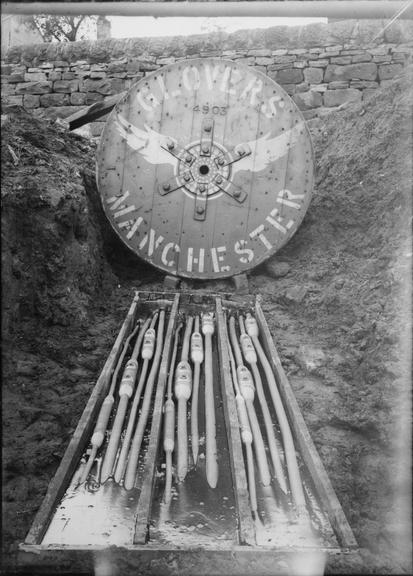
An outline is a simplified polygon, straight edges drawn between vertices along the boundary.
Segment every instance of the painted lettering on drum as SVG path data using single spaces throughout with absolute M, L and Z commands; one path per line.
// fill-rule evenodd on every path
M 173 242 L 168 242 L 164 247 L 161 256 L 161 261 L 165 266 L 170 267 L 176 266 L 176 255 L 180 253 L 180 249 L 179 245 L 178 245 Z M 172 259 L 167 259 L 169 258 L 169 254 L 172 249 L 174 252 L 174 258 Z
M 189 247 L 187 251 L 187 260 L 186 258 L 187 266 L 187 272 L 193 272 L 194 265 L 198 265 L 198 273 L 204 273 L 205 253 L 205 248 L 200 248 L 197 256 L 194 256 L 194 247 Z
M 259 112 L 269 118 L 277 116 L 277 106 L 281 109 L 285 106 L 280 94 L 273 96 L 266 102 L 262 97 L 265 85 L 263 80 L 251 74 L 244 74 L 239 69 L 227 64 L 221 73 L 222 64 L 213 65 L 207 62 L 197 65 L 188 65 L 183 68 L 180 78 L 182 87 L 188 92 L 195 92 L 205 82 L 208 89 L 212 91 L 216 82 L 220 77 L 219 90 L 223 93 L 239 97 L 236 99 L 249 101 L 249 105 L 258 107 Z M 149 86 L 145 95 L 142 89 L 137 91 L 137 100 L 139 104 L 146 112 L 150 112 L 160 105 L 163 99 L 167 100 L 182 95 L 181 89 L 176 89 L 169 93 L 165 86 L 162 75 L 157 75 L 152 87 L 154 91 L 149 93 Z
M 254 252 L 251 248 L 247 248 L 248 241 L 244 239 L 242 239 L 235 242 L 234 249 L 235 254 L 239 255 L 239 261 L 244 264 L 251 263 L 254 258 Z

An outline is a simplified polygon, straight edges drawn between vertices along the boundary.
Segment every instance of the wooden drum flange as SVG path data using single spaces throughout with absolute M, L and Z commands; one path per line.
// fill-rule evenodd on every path
M 98 186 L 106 215 L 119 236 L 139 256 L 169 274 L 190 278 L 205 279 L 228 277 L 250 270 L 278 251 L 292 236 L 302 221 L 311 199 L 313 180 L 313 155 L 309 131 L 299 110 L 283 89 L 268 77 L 252 68 L 227 60 L 209 58 L 188 60 L 162 68 L 136 83 L 110 114 L 100 141 L 97 159 Z

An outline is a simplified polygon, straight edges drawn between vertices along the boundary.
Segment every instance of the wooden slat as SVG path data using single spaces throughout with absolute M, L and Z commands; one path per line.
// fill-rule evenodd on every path
M 157 457 L 161 432 L 162 415 L 168 371 L 169 358 L 173 332 L 179 303 L 179 294 L 175 294 L 174 302 L 172 306 L 162 353 L 162 359 L 157 380 L 157 385 L 153 411 L 151 428 L 144 472 L 144 480 L 139 499 L 136 517 L 134 540 L 134 544 L 144 544 L 147 539 L 153 492 L 155 483 L 155 473 Z
M 322 503 L 326 508 L 330 522 L 334 529 L 341 545 L 348 548 L 354 548 L 358 545 L 351 528 L 348 522 L 325 469 L 312 440 L 310 434 L 280 360 L 261 307 L 257 298 L 255 309 L 257 320 L 260 327 L 262 342 L 269 361 L 275 374 L 281 396 L 302 458 L 312 478 L 315 488 Z
M 79 111 L 64 119 L 65 124 L 68 125 L 69 130 L 74 130 L 88 123 L 95 121 L 111 111 L 120 99 L 126 94 L 126 90 L 121 93 L 111 96 L 100 102 L 97 102 Z
M 130 330 L 134 320 L 140 293 L 136 293 L 119 333 L 94 388 L 56 473 L 49 485 L 46 495 L 30 529 L 25 541 L 26 544 L 40 544 L 49 524 L 53 511 L 62 497 L 91 433 L 91 429 L 103 398 L 107 391 L 112 370 L 116 361 L 123 342 Z
M 233 388 L 230 376 L 231 372 L 227 347 L 227 341 L 225 329 L 225 322 L 221 300 L 218 296 L 216 299 L 216 314 L 217 322 L 221 383 L 224 413 L 230 456 L 231 469 L 234 486 L 234 490 L 239 520 L 239 538 L 241 544 L 256 545 L 255 530 L 250 509 L 248 487 L 241 442 L 238 418 Z

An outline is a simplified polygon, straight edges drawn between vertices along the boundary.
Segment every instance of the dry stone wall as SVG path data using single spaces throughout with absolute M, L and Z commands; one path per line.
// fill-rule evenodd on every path
M 347 21 L 290 28 L 284 27 L 238 32 L 231 34 L 213 34 L 184 37 L 116 40 L 89 42 L 43 44 L 15 47 L 9 50 L 2 61 L 2 100 L 32 110 L 35 115 L 64 118 L 86 106 L 127 89 L 135 82 L 158 68 L 187 58 L 202 57 L 222 57 L 238 61 L 262 71 L 282 86 L 291 95 L 307 119 L 323 115 L 349 101 L 361 100 L 377 88 L 401 73 L 412 58 L 413 44 L 413 21 L 396 22 L 382 32 L 386 23 L 375 21 Z M 93 136 L 98 136 L 105 122 L 95 122 L 90 127 Z

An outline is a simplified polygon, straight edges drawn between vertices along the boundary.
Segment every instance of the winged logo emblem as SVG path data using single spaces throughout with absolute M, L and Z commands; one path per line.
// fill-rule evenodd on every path
M 168 152 L 168 144 L 173 143 L 175 146 L 177 143 L 176 139 L 159 133 L 149 127 L 145 123 L 143 130 L 127 121 L 122 115 L 118 114 L 114 124 L 120 135 L 123 137 L 130 148 L 141 153 L 145 160 L 151 164 L 171 164 L 174 168 L 178 162 L 177 158 Z
M 246 150 L 250 153 L 244 156 L 238 161 L 233 163 L 232 168 L 234 174 L 241 171 L 259 172 L 263 170 L 270 164 L 284 157 L 292 147 L 296 145 L 300 138 L 300 134 L 304 125 L 302 122 L 292 128 L 275 137 L 270 137 L 270 131 L 264 136 L 253 141 L 246 142 L 235 147 L 235 153 L 239 150 Z
M 300 122 L 292 128 L 275 137 L 271 137 L 270 131 L 262 137 L 252 141 L 245 142 L 235 146 L 235 153 L 242 149 L 248 151 L 232 162 L 232 176 L 241 171 L 260 172 L 270 164 L 282 158 L 299 142 L 304 123 Z M 137 127 L 126 120 L 122 115 L 118 114 L 114 124 L 118 132 L 130 148 L 138 152 L 151 164 L 169 164 L 175 168 L 179 161 L 168 149 L 173 142 L 172 148 L 178 144 L 177 140 L 169 136 L 158 133 L 145 124 L 143 129 Z

